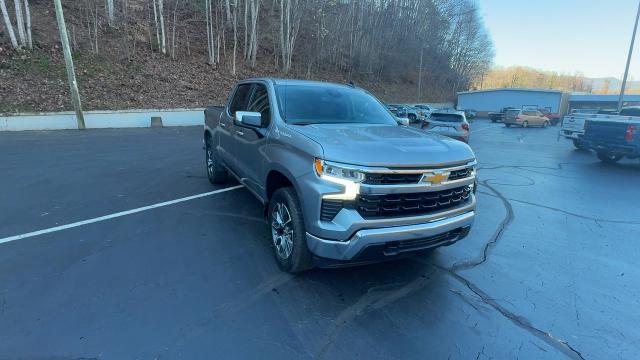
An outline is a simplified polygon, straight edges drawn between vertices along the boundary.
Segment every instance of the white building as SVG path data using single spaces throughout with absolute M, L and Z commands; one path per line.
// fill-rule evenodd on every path
M 525 107 L 529 108 L 533 107 L 540 108 L 544 108 L 554 113 L 559 113 L 564 114 L 567 108 L 568 94 L 558 90 L 533 89 L 513 88 L 500 88 L 498 89 L 487 89 L 471 91 L 459 92 L 456 107 L 461 110 L 476 110 L 479 116 L 486 116 L 487 113 L 497 111 L 505 107 L 513 107 L 519 109 Z

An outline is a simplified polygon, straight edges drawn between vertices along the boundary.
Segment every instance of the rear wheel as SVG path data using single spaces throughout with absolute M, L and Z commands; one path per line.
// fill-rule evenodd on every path
M 523 128 L 527 128 L 529 125 L 528 121 L 526 119 L 524 122 L 523 120 L 522 126 Z
M 619 161 L 622 157 L 622 155 L 604 151 L 601 151 L 597 152 L 597 157 L 602 161 L 606 163 L 615 163 Z
M 307 270 L 313 268 L 312 256 L 307 246 L 306 239 L 306 233 L 300 205 L 294 189 L 290 187 L 284 187 L 276 190 L 269 204 L 269 222 L 272 238 L 272 246 L 275 258 L 281 270 L 293 273 Z
M 543 128 L 545 128 L 549 126 L 549 121 L 547 120 L 546 119 L 543 123 Z
M 215 154 L 211 138 L 210 136 L 207 136 L 205 142 L 205 158 L 206 162 L 207 174 L 209 181 L 213 184 L 218 184 L 226 182 L 228 177 L 226 169 L 223 165 L 218 162 Z
M 511 125 L 512 124 L 507 124 L 509 123 L 505 124 L 506 127 L 510 127 Z

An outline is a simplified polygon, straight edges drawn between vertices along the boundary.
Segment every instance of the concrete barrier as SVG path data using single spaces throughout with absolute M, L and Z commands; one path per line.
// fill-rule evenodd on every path
M 204 117 L 203 108 L 196 108 L 192 109 L 168 109 L 164 110 L 154 109 L 143 109 L 108 111 L 84 111 L 86 128 L 117 128 L 150 127 L 152 117 L 162 117 L 162 126 L 191 126 L 204 124 Z M 70 112 L 33 113 L 11 114 L 0 114 L 0 131 L 48 130 L 77 129 L 75 113 Z

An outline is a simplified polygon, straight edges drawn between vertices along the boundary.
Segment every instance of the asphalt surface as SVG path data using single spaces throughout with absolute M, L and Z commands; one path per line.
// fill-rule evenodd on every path
M 592 153 L 574 150 L 569 142 L 556 138 L 557 129 L 516 129 L 478 119 L 472 125 L 471 144 L 479 159 L 478 219 L 468 239 L 421 257 L 356 268 L 311 271 L 297 276 L 281 273 L 273 260 L 267 231 L 258 202 L 243 188 L 4 243 L 0 240 L 0 359 L 78 359 L 341 358 L 492 359 L 632 359 L 640 357 L 640 246 L 640 164 L 626 159 L 614 166 L 602 165 Z M 103 216 L 235 185 L 212 187 L 206 179 L 200 128 L 0 133 L 0 239 Z

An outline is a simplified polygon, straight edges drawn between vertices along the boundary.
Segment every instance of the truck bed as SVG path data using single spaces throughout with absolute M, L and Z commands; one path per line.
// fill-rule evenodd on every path
M 636 156 L 640 154 L 640 133 L 636 133 L 632 136 L 628 138 L 629 127 L 635 125 L 636 129 L 640 129 L 640 118 L 632 117 L 623 117 L 619 116 L 616 118 L 612 118 L 607 120 L 599 119 L 586 119 L 585 134 L 583 138 L 590 148 L 599 151 L 604 150 L 630 156 Z

